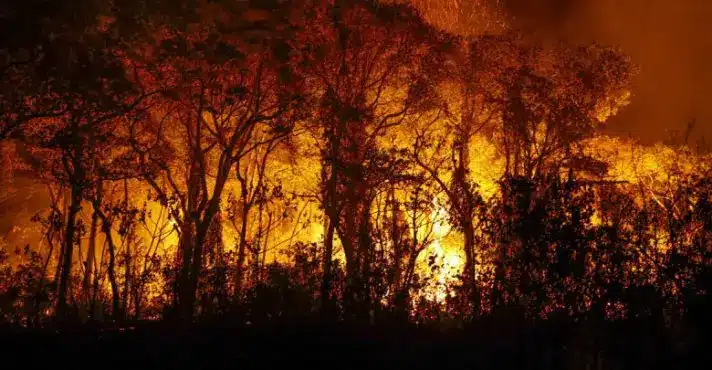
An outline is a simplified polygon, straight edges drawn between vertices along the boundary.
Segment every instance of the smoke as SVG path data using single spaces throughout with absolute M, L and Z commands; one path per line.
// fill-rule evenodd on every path
M 690 146 L 700 145 L 703 138 L 712 145 L 712 33 L 708 24 L 712 17 L 712 1 L 708 0 L 381 0 L 387 2 L 410 2 L 422 11 L 427 19 L 437 26 L 452 32 L 467 34 L 496 31 L 501 22 L 527 32 L 543 41 L 565 40 L 576 43 L 595 43 L 621 47 L 642 70 L 634 82 L 634 93 L 632 104 L 611 120 L 605 129 L 608 133 L 634 137 L 644 142 L 666 141 L 674 131 L 683 134 L 689 122 L 695 118 L 696 124 L 690 136 Z M 479 14 L 466 14 L 472 11 Z
M 503 0 L 388 0 L 381 0 L 385 2 L 408 2 L 420 11 L 424 19 L 435 26 L 455 34 L 464 35 L 474 35 L 486 33 L 497 33 L 503 31 L 506 27 L 508 22 Z
M 580 43 L 596 42 L 603 44 L 621 47 L 641 68 L 640 74 L 634 82 L 634 96 L 630 105 L 609 123 L 608 129 L 613 133 L 632 136 L 645 142 L 668 140 L 671 130 L 684 131 L 689 121 L 693 119 L 697 122 L 691 136 L 691 146 L 703 138 L 712 143 L 712 33 L 708 22 L 712 19 L 712 1 L 706 0 L 505 0 L 504 5 L 513 25 L 531 32 L 544 39 L 563 39 Z

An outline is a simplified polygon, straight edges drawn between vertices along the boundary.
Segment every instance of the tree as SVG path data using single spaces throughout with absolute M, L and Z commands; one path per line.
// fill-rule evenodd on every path
M 374 203 L 374 229 L 373 233 L 374 243 L 374 298 L 387 298 L 386 305 L 402 318 L 407 318 L 410 313 L 413 293 L 424 288 L 424 279 L 420 279 L 418 265 L 423 253 L 439 238 L 444 236 L 436 232 L 437 228 L 443 229 L 444 219 L 433 204 L 440 196 L 440 189 L 431 178 L 422 175 L 422 170 L 416 165 L 406 161 L 410 166 L 403 171 L 400 177 L 386 183 L 380 187 Z M 428 256 L 428 267 L 434 268 L 434 256 Z M 408 158 L 402 152 L 401 157 Z
M 471 176 L 471 155 L 473 138 L 485 135 L 496 121 L 500 108 L 495 99 L 497 92 L 495 85 L 497 75 L 493 73 L 502 61 L 502 52 L 501 37 L 482 36 L 465 39 L 457 45 L 447 54 L 448 58 L 441 73 L 443 76 L 439 88 L 442 113 L 435 118 L 436 125 L 427 121 L 416 129 L 410 154 L 417 165 L 424 169 L 443 191 L 449 205 L 450 221 L 464 235 L 465 269 L 466 280 L 474 279 L 476 275 L 477 254 L 475 250 L 476 228 L 475 224 L 478 212 L 483 213 L 484 201 L 478 190 L 478 185 Z
M 421 114 L 430 86 L 426 76 L 424 66 L 434 62 L 437 34 L 420 20 L 412 8 L 405 6 L 377 6 L 365 1 L 315 1 L 309 17 L 302 19 L 304 31 L 297 36 L 308 61 L 306 67 L 313 82 L 312 91 L 320 102 L 316 125 L 323 138 L 322 155 L 322 200 L 329 223 L 326 232 L 323 270 L 322 299 L 328 303 L 329 278 L 335 233 L 344 247 L 348 280 L 350 306 L 363 314 L 368 306 L 369 285 L 373 252 L 371 237 L 372 228 L 371 208 L 377 189 L 387 178 L 397 176 L 398 164 L 390 160 L 387 153 L 379 149 L 378 141 L 390 128 L 403 124 Z
M 60 105 L 62 114 L 50 117 L 35 118 L 27 122 L 22 134 L 22 140 L 32 154 L 29 162 L 50 181 L 59 183 L 69 188 L 69 208 L 64 233 L 61 270 L 57 307 L 57 315 L 61 318 L 67 314 L 67 297 L 70 281 L 74 248 L 78 240 L 77 216 L 86 192 L 100 176 L 118 176 L 123 172 L 124 166 L 113 167 L 120 173 L 102 173 L 101 164 L 114 161 L 121 162 L 125 154 L 117 144 L 117 126 L 121 118 L 136 107 L 144 99 L 126 78 L 124 66 L 109 42 L 100 32 L 88 30 L 80 37 L 73 35 L 54 40 L 52 54 L 54 58 L 46 93 Z
M 287 216 L 285 211 L 280 215 L 270 206 L 276 199 L 284 197 L 282 185 L 268 179 L 268 166 L 278 147 L 286 137 L 280 137 L 265 144 L 237 162 L 235 171 L 240 190 L 238 199 L 230 201 L 228 214 L 233 226 L 239 232 L 239 239 L 237 243 L 237 250 L 235 290 L 236 296 L 239 300 L 242 290 L 245 268 L 246 252 L 252 252 L 253 278 L 259 276 L 260 260 L 264 260 L 267 252 L 267 245 L 270 231 Z M 256 205 L 258 210 L 256 223 L 252 213 Z M 266 226 L 262 217 L 267 214 Z M 262 138 L 257 138 L 257 142 L 265 140 Z M 255 225 L 257 231 L 253 231 Z
M 57 78 L 57 59 L 68 56 L 57 45 L 72 39 L 76 40 L 83 32 L 96 26 L 96 18 L 105 10 L 100 3 L 90 0 L 85 0 L 64 4 L 42 0 L 19 1 L 11 0 L 0 5 L 0 74 L 0 141 L 21 134 L 24 124 L 32 120 L 43 118 L 59 117 L 67 113 L 66 107 L 57 96 L 51 82 Z
M 635 73 L 635 67 L 626 56 L 617 50 L 598 46 L 578 47 L 562 44 L 553 49 L 525 46 L 516 38 L 507 42 L 507 46 L 516 57 L 514 61 L 506 64 L 499 78 L 501 114 L 501 124 L 498 134 L 506 161 L 506 172 L 509 177 L 521 177 L 525 179 L 543 178 L 563 167 L 579 170 L 578 164 L 590 162 L 582 153 L 580 144 L 592 135 L 597 127 L 629 102 L 631 79 Z
M 147 73 L 140 76 L 145 84 L 159 86 L 165 93 L 160 108 L 147 120 L 134 128 L 134 145 L 144 167 L 143 177 L 152 187 L 160 201 L 169 206 L 180 233 L 180 266 L 178 304 L 181 317 L 192 320 L 196 292 L 203 261 L 206 237 L 220 206 L 223 193 L 236 164 L 256 149 L 287 136 L 301 116 L 300 81 L 290 68 L 291 55 L 288 43 L 284 42 L 287 32 L 276 26 L 281 19 L 274 19 L 266 29 L 243 32 L 245 28 L 254 28 L 254 22 L 243 17 L 245 9 L 222 7 L 218 4 L 204 4 L 197 11 L 202 30 L 197 30 L 198 22 L 184 27 L 173 27 L 159 40 L 160 46 L 149 52 Z M 263 39 L 259 32 L 264 32 L 269 36 Z

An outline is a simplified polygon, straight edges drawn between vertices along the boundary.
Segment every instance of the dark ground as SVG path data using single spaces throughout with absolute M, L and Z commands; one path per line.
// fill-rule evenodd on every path
M 600 365 L 591 358 L 568 345 L 545 346 L 557 340 L 555 331 L 519 333 L 512 335 L 472 329 L 444 331 L 411 326 L 394 328 L 377 327 L 361 328 L 339 324 L 328 325 L 304 322 L 290 325 L 273 324 L 258 327 L 220 323 L 180 329 L 159 323 L 143 323 L 124 328 L 75 327 L 71 330 L 48 330 L 4 329 L 1 333 L 4 362 L 15 368 L 46 368 L 197 369 L 269 369 L 273 368 L 294 369 L 332 368 L 385 369 L 566 369 L 616 369 L 702 369 L 707 367 L 689 350 L 686 355 L 642 332 L 622 332 L 608 338 L 601 348 L 604 353 Z
M 464 352 L 450 339 L 438 334 L 406 329 L 398 332 L 375 329 L 358 330 L 339 325 L 275 325 L 267 327 L 209 326 L 176 329 L 157 324 L 146 324 L 129 329 L 76 328 L 70 331 L 35 331 L 15 330 L 3 332 L 6 355 L 19 359 L 17 363 L 32 368 L 63 364 L 72 367 L 92 366 L 130 369 L 137 368 L 167 369 L 186 368 L 202 369 L 217 368 L 276 368 L 288 365 L 290 369 L 313 368 L 426 368 L 469 368 L 467 359 L 461 357 Z

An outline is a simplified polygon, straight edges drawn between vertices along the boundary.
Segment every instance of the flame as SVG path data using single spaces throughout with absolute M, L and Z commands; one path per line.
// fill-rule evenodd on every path
M 602 102 L 597 106 L 595 114 L 596 118 L 600 123 L 604 123 L 610 118 L 614 116 L 624 107 L 630 104 L 632 94 L 630 90 L 625 90 L 613 95 L 608 99 Z
M 502 32 L 507 28 L 508 19 L 502 0 L 380 0 L 385 3 L 394 2 L 407 2 L 414 6 L 422 15 L 425 20 L 435 26 L 455 34 L 468 36 Z
M 278 260 L 281 250 L 298 242 L 317 243 L 324 239 L 325 229 L 323 219 L 315 216 L 323 214 L 314 198 L 318 198 L 320 178 L 319 140 L 308 135 L 303 135 L 290 143 L 291 147 L 275 156 L 267 166 L 267 178 L 284 186 L 284 193 L 292 195 L 293 209 L 283 210 L 289 217 L 264 239 L 273 249 L 268 250 L 269 260 Z M 581 144 L 589 154 L 610 163 L 608 177 L 614 180 L 624 180 L 640 189 L 644 196 L 659 202 L 674 190 L 677 178 L 697 170 L 705 162 L 683 149 L 675 149 L 660 145 L 646 147 L 631 141 L 606 137 L 597 137 Z M 427 286 L 419 294 L 431 301 L 442 303 L 452 294 L 448 288 L 456 282 L 464 267 L 461 235 L 453 230 L 448 221 L 448 212 L 441 197 L 436 195 L 431 202 L 431 211 L 428 215 L 429 223 L 414 231 L 424 240 L 432 230 L 432 240 L 418 261 L 418 272 L 424 277 L 429 278 Z M 501 1 L 469 0 L 409 0 L 429 22 L 452 32 L 467 35 L 480 34 L 507 27 L 500 8 Z M 475 135 L 471 140 L 470 175 L 473 182 L 479 185 L 479 192 L 488 200 L 499 193 L 498 181 L 504 173 L 504 160 L 493 139 Z M 157 216 L 151 220 L 150 225 L 167 224 L 168 230 L 161 240 L 160 256 L 169 256 L 174 254 L 178 245 L 178 221 L 167 215 L 165 206 L 151 200 L 147 205 L 149 211 Z M 593 117 L 602 124 L 630 102 L 631 92 L 624 90 L 613 93 L 596 107 Z M 402 125 L 389 131 L 379 144 L 406 147 L 411 143 L 407 135 L 412 126 Z M 240 232 L 226 222 L 223 231 L 223 242 L 227 250 L 234 250 Z M 408 96 L 406 89 L 383 91 L 384 101 L 403 102 Z M 453 88 L 443 88 L 444 97 L 455 101 L 458 95 Z M 146 242 L 153 237 L 149 230 L 137 230 L 137 237 Z M 210 126 L 215 126 L 216 117 L 204 111 L 202 119 Z M 450 133 L 447 125 L 435 125 L 432 131 L 443 131 L 441 135 L 447 138 Z M 343 261 L 344 256 L 335 237 L 336 248 L 334 257 Z M 540 126 L 534 137 L 538 141 L 544 141 L 544 127 Z M 600 214 L 595 213 L 590 221 L 596 226 L 603 222 Z M 232 179 L 226 187 L 239 193 L 239 186 Z M 262 12 L 246 16 L 255 19 L 266 17 Z M 251 219 L 248 227 L 253 231 L 256 221 Z M 212 188 L 214 180 L 208 175 L 208 187 Z M 133 203 L 140 204 L 139 196 L 134 196 Z M 174 132 L 178 142 L 181 132 Z M 95 258 L 103 258 L 98 250 Z M 215 162 L 215 157 L 208 157 L 208 161 Z M 391 109 L 383 104 L 379 109 Z M 445 183 L 449 174 L 443 173 Z M 179 157 L 188 155 L 179 151 Z M 432 122 L 424 117 L 423 122 Z M 432 259 L 434 267 L 429 264 Z
M 452 231 L 452 227 L 447 223 L 447 211 L 442 204 L 441 200 L 436 197 L 432 202 L 433 211 L 430 215 L 430 220 L 433 226 L 433 241 L 422 256 L 426 259 L 420 261 L 420 268 L 430 279 L 428 285 L 424 288 L 423 295 L 425 299 L 439 303 L 443 303 L 452 293 L 447 288 L 456 282 L 464 267 L 464 262 L 456 245 L 452 245 L 446 241 Z M 427 259 L 432 258 L 434 262 L 434 270 L 430 270 Z

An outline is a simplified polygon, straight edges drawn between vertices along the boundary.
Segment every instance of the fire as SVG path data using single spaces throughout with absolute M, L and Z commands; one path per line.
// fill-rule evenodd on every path
M 596 117 L 599 122 L 602 123 L 606 122 L 608 119 L 614 116 L 624 107 L 630 104 L 632 94 L 630 90 L 624 90 L 616 94 L 611 94 L 611 97 L 597 106 L 596 113 Z
M 434 198 L 432 202 L 432 207 L 433 211 L 430 215 L 430 220 L 433 226 L 433 242 L 426 250 L 423 255 L 420 268 L 423 273 L 430 275 L 431 279 L 425 288 L 423 293 L 426 299 L 441 303 L 452 293 L 448 291 L 448 287 L 456 282 L 463 269 L 464 262 L 457 247 L 448 244 L 448 238 L 452 232 L 452 228 L 447 221 L 447 212 L 438 198 Z M 430 266 L 430 261 L 432 261 L 432 266 Z
M 609 163 L 608 178 L 612 180 L 625 181 L 637 189 L 636 193 L 640 194 L 640 190 L 647 195 L 661 195 L 670 191 L 677 185 L 677 180 L 701 170 L 709 168 L 707 157 L 692 152 L 689 148 L 683 147 L 675 148 L 661 144 L 649 145 L 642 145 L 631 139 L 624 139 L 605 136 L 599 136 L 583 144 L 585 151 L 593 157 L 605 160 Z
M 485 33 L 493 33 L 502 32 L 507 26 L 508 21 L 502 0 L 409 0 L 410 3 L 418 9 L 426 20 L 435 26 L 456 34 L 463 35 L 477 35 Z M 392 2 L 397 0 L 389 0 Z
M 470 258 L 484 270 L 493 268 L 482 261 L 487 235 L 470 221 L 484 219 L 478 212 L 497 202 L 505 172 L 532 180 L 562 169 L 564 160 L 580 154 L 610 164 L 606 175 L 576 173 L 576 179 L 586 176 L 628 182 L 620 187 L 641 205 L 650 201 L 669 208 L 683 178 L 711 165 L 709 159 L 694 155 L 689 149 L 640 145 L 636 142 L 601 136 L 583 139 L 630 102 L 628 65 L 616 53 L 595 49 L 528 47 L 520 36 L 502 34 L 507 24 L 500 0 L 409 0 L 428 23 L 458 35 L 463 44 L 435 31 L 425 39 L 419 30 L 410 35 L 407 23 L 385 37 L 392 25 L 357 6 L 332 14 L 317 9 L 314 21 L 294 27 L 301 46 L 275 44 L 260 52 L 229 40 L 243 35 L 227 35 L 218 54 L 234 54 L 229 63 L 205 57 L 198 49 L 210 49 L 214 39 L 189 32 L 161 47 L 160 57 L 142 56 L 161 66 L 160 72 L 140 71 L 128 83 L 169 86 L 171 92 L 140 108 L 151 113 L 114 121 L 79 148 L 38 145 L 33 156 L 56 166 L 69 153 L 85 151 L 86 162 L 77 156 L 75 167 L 87 164 L 83 171 L 69 171 L 70 165 L 37 172 L 59 189 L 52 205 L 65 218 L 68 209 L 79 209 L 77 241 L 68 227 L 69 247 L 77 246 L 72 275 L 86 271 L 85 261 L 98 261 L 95 274 L 106 275 L 108 241 L 114 239 L 121 281 L 138 280 L 175 262 L 182 232 L 199 235 L 181 246 L 195 248 L 194 270 L 200 272 L 203 243 L 210 254 L 249 249 L 247 259 L 229 260 L 230 268 L 240 269 L 257 260 L 256 271 L 274 262 L 289 263 L 283 251 L 312 252 L 314 259 L 322 258 L 328 216 L 340 227 L 334 238 L 333 258 L 343 262 L 348 248 L 350 266 L 378 261 L 395 266 L 392 275 L 403 274 L 402 261 L 407 260 L 408 278 L 390 285 L 410 292 L 412 271 L 426 284 L 415 294 L 437 303 L 445 303 Z M 70 131 L 61 119 L 46 119 L 25 126 L 28 135 L 55 137 Z M 58 260 L 61 230 L 53 230 L 39 243 L 45 258 Z M 110 177 L 93 167 L 113 167 L 119 158 L 125 161 L 132 179 Z M 327 171 L 333 179 L 333 194 L 346 200 L 327 211 Z M 244 15 L 250 22 L 265 23 L 272 15 L 261 10 Z M 161 296 L 160 277 L 143 299 L 148 302 Z M 114 130 L 125 131 L 101 147 L 93 144 Z M 79 194 L 81 207 L 68 206 L 68 188 Z M 10 233 L 43 235 L 37 228 L 15 227 Z M 83 140 L 50 140 L 52 145 L 82 144 Z M 110 296 L 109 283 L 102 277 L 98 290 Z M 97 221 L 98 202 L 109 218 Z M 593 213 L 592 224 L 604 223 L 602 213 Z M 43 224 L 61 229 L 64 218 Z M 88 164 L 100 150 L 104 163 Z M 304 269 L 317 276 L 320 268 L 316 263 Z M 103 199 L 98 198 L 99 184 L 105 184 Z M 660 231 L 661 249 L 669 242 Z M 100 29 L 112 28 L 111 21 L 104 21 Z M 123 148 L 103 159 L 114 146 Z M 89 125 L 74 132 L 93 132 Z M 331 17 L 344 16 L 341 23 Z M 183 47 L 193 51 L 179 54 Z

